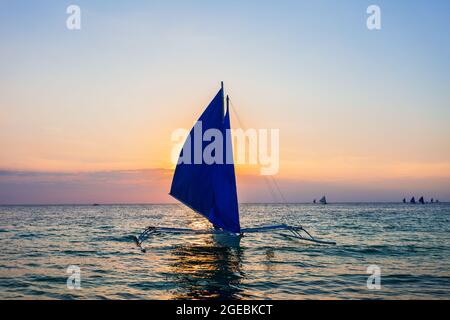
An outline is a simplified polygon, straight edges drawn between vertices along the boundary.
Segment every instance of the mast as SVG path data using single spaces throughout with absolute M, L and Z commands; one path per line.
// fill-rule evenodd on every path
M 224 111 L 223 109 L 223 111 L 224 116 L 227 111 L 228 111 L 229 103 L 229 98 L 227 94 L 225 101 L 226 99 L 226 107 Z M 225 82 L 221 81 L 221 88 L 223 95 L 224 99 L 225 98 L 224 83 Z

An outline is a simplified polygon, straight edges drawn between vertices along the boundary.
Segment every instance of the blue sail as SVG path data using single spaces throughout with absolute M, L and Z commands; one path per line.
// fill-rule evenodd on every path
M 230 124 L 228 105 L 224 115 L 224 93 L 222 88 L 208 106 L 198 120 L 197 124 L 191 131 L 180 154 L 185 162 L 179 162 L 175 170 L 170 193 L 173 197 L 208 219 L 214 226 L 233 233 L 240 233 L 239 213 L 236 186 L 236 182 L 231 144 Z M 223 140 L 221 145 L 223 157 L 223 161 L 210 164 L 205 163 L 204 159 L 195 159 L 195 144 L 201 143 L 202 156 L 203 150 L 212 142 L 199 141 L 198 123 L 201 123 L 201 134 L 210 129 L 216 129 L 222 133 Z M 190 150 L 190 156 L 183 155 L 184 150 Z M 188 157 L 192 161 L 185 161 Z

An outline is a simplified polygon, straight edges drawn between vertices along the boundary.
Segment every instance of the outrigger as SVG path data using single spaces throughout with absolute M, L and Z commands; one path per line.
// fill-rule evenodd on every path
M 236 187 L 236 180 L 233 159 L 232 141 L 230 130 L 229 97 L 226 97 L 226 109 L 225 104 L 223 82 L 221 88 L 192 129 L 183 146 L 173 178 L 170 195 L 180 202 L 209 220 L 214 228 L 207 230 L 198 230 L 182 228 L 160 227 L 149 226 L 140 235 L 134 238 L 137 246 L 145 253 L 143 242 L 152 235 L 171 234 L 221 234 L 233 237 L 242 237 L 246 234 L 279 231 L 288 231 L 290 234 L 280 234 L 285 237 L 323 244 L 337 244 L 333 241 L 316 239 L 303 226 L 292 226 L 285 224 L 241 229 L 239 219 L 239 211 Z M 216 133 L 220 133 L 222 138 L 226 143 L 214 144 L 215 140 L 207 144 L 203 141 L 197 141 L 200 145 L 195 146 L 196 141 L 192 138 L 199 127 L 204 132 L 211 129 Z M 196 161 L 199 151 L 201 156 L 209 151 L 212 158 L 218 154 L 223 155 L 222 159 L 227 159 L 227 161 L 201 162 Z
M 277 231 L 288 231 L 292 234 L 279 234 L 285 237 L 321 244 L 336 245 L 335 241 L 317 239 L 310 234 L 306 229 L 301 226 L 291 226 L 284 224 L 280 224 L 282 225 L 266 226 L 251 228 L 243 228 L 241 234 L 235 234 L 220 230 L 210 229 L 212 230 L 198 230 L 183 228 L 179 228 L 157 227 L 151 226 L 147 228 L 138 236 L 133 236 L 136 243 L 143 253 L 147 251 L 143 245 L 144 241 L 152 235 L 165 234 L 227 234 L 231 236 L 242 237 L 250 233 L 259 233 Z

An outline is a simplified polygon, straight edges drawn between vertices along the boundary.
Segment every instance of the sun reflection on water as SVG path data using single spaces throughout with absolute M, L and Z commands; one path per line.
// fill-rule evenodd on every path
M 172 260 L 169 267 L 171 280 L 178 284 L 178 288 L 173 293 L 173 299 L 237 299 L 242 298 L 242 290 L 240 287 L 241 282 L 244 275 L 242 271 L 242 261 L 243 249 L 238 246 L 232 247 L 222 245 L 221 240 L 216 238 L 215 235 L 202 235 L 193 243 L 184 244 L 174 247 L 171 252 Z

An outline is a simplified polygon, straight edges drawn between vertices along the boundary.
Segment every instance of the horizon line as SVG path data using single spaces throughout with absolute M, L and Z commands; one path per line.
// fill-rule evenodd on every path
M 0 203 L 0 206 L 111 206 L 118 205 L 116 206 L 151 205 L 182 205 L 174 202 L 172 203 L 168 202 L 162 203 L 149 203 L 151 202 L 143 203 L 135 203 L 131 202 L 129 203 L 20 203 L 4 204 Z M 334 202 L 329 202 L 324 205 L 324 204 L 309 202 L 241 202 L 238 204 L 249 205 L 287 205 L 304 204 L 308 204 L 320 206 L 324 206 L 336 204 L 403 204 L 407 205 L 409 204 L 422 205 L 419 203 L 412 203 L 408 202 L 404 203 L 401 201 L 336 201 Z M 440 202 L 425 202 L 425 204 L 441 204 L 448 203 L 447 199 L 442 201 L 438 199 Z

